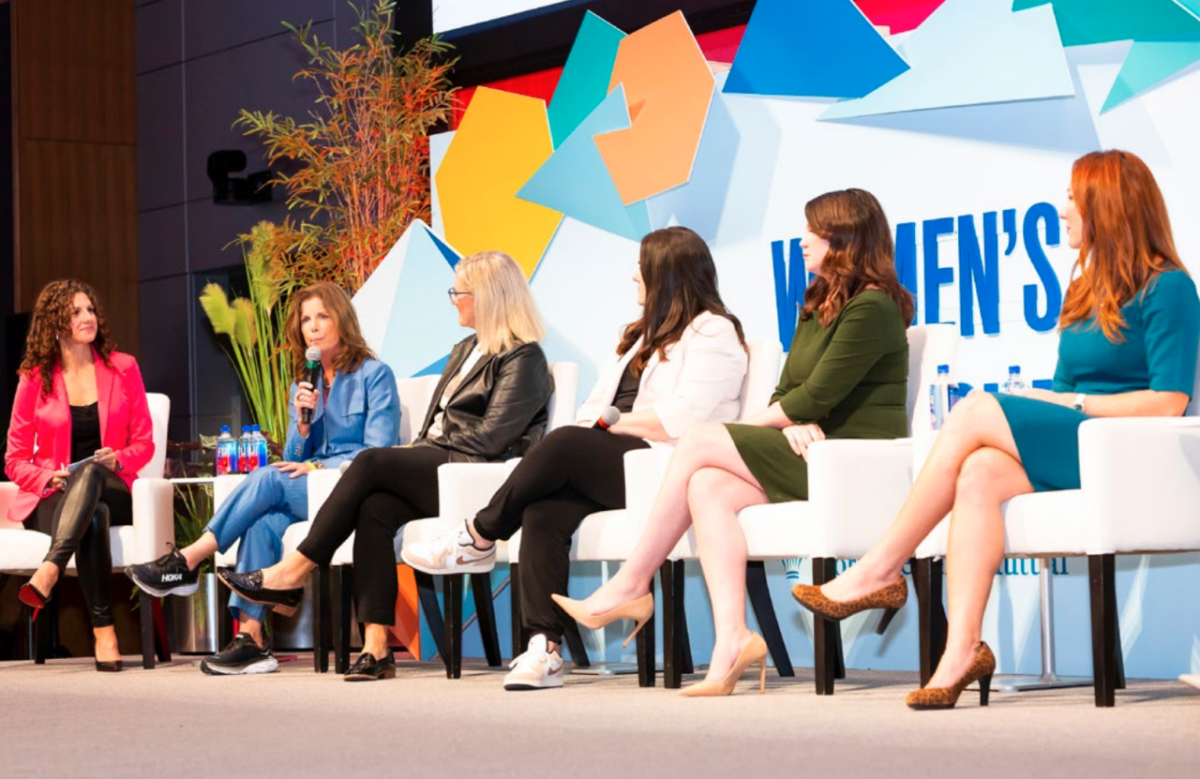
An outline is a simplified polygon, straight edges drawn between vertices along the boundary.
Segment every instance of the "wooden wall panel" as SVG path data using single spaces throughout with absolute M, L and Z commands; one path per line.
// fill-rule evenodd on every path
M 13 25 L 16 239 L 15 265 L 16 311 L 30 311 L 41 288 L 51 280 L 73 276 L 93 283 L 103 300 L 114 339 L 128 352 L 139 353 L 139 308 L 137 280 L 136 101 L 134 30 L 134 0 L 12 0 Z

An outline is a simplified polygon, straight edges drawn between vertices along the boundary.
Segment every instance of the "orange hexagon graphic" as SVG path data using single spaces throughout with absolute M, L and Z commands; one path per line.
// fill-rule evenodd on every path
M 630 128 L 596 136 L 595 141 L 625 206 L 685 183 L 689 180 L 714 89 L 714 78 L 682 12 L 676 12 L 624 38 L 620 43 L 610 82 L 610 91 L 619 84 L 624 84 L 632 122 Z
M 545 104 L 542 100 L 482 87 L 477 89 L 435 175 L 445 239 L 465 256 L 484 250 L 500 250 L 510 254 L 531 277 L 562 219 L 562 213 L 516 197 L 516 193 L 554 152 Z

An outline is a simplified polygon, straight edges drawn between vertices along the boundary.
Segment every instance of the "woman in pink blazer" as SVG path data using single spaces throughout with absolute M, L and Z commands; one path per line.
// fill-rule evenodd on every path
M 34 616 L 48 601 L 71 556 L 75 555 L 81 587 L 90 611 L 95 638 L 97 671 L 120 671 L 121 663 L 110 607 L 111 557 L 108 526 L 132 523 L 131 486 L 136 474 L 153 456 L 152 424 L 141 374 L 134 358 L 114 350 L 97 296 L 89 285 L 73 280 L 51 282 L 41 291 L 34 309 L 8 435 L 4 472 L 21 490 L 8 509 L 7 519 L 51 536 L 53 542 L 43 563 L 19 593 L 20 600 L 34 609 Z

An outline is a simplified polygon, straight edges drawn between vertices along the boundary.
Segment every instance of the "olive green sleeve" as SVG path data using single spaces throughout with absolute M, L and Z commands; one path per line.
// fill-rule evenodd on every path
M 826 416 L 857 387 L 867 373 L 891 347 L 897 323 L 890 320 L 898 317 L 894 308 L 883 301 L 857 298 L 847 304 L 834 326 L 835 330 L 826 350 L 806 380 L 779 398 L 782 410 L 795 424 L 817 422 Z

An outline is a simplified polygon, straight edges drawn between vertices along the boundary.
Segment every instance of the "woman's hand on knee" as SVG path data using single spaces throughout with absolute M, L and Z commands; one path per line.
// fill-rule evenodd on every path
M 782 433 L 795 453 L 807 460 L 807 450 L 810 445 L 825 438 L 823 431 L 817 424 L 801 424 L 782 428 Z
M 316 469 L 315 464 L 308 462 L 296 462 L 287 461 L 274 463 L 273 467 L 283 473 L 289 474 L 292 479 L 306 475 Z

